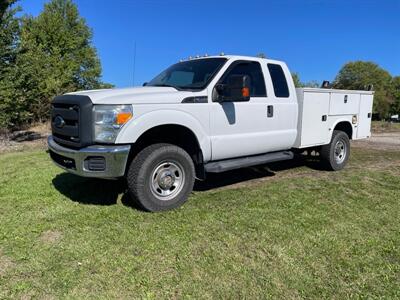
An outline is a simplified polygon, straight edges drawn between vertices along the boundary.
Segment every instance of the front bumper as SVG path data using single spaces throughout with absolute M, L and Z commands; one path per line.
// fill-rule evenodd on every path
M 52 136 L 48 136 L 48 146 L 52 160 L 56 165 L 69 172 L 77 175 L 86 177 L 109 178 L 115 178 L 124 176 L 131 145 L 112 145 L 108 146 L 102 145 L 95 145 L 77 150 L 64 147 L 55 142 Z

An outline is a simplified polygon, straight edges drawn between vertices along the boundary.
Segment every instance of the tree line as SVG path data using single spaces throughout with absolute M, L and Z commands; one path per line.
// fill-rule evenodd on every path
M 96 50 L 92 44 L 92 32 L 83 18 L 79 14 L 77 7 L 71 0 L 50 0 L 44 7 L 43 11 L 36 17 L 18 14 L 22 10 L 17 6 L 17 0 L 0 0 L 0 129 L 17 129 L 35 122 L 47 121 L 50 117 L 50 104 L 53 97 L 68 92 L 91 89 L 108 88 L 113 86 L 101 81 L 101 65 Z M 388 72 L 373 62 L 356 61 L 345 64 L 339 72 L 332 84 L 332 88 L 349 89 L 363 89 L 372 83 L 375 91 L 374 112 L 379 119 L 387 118 L 392 114 L 400 114 L 400 76 L 394 77 Z M 299 75 L 295 72 L 292 76 L 297 87 L 319 87 L 318 82 L 314 81 L 305 83 L 301 82 Z M 261 52 L 258 56 L 266 57 Z
M 52 0 L 45 4 L 43 11 L 36 17 L 28 16 L 19 17 L 20 8 L 14 4 L 17 0 L 0 0 L 0 128 L 15 129 L 36 122 L 45 121 L 50 118 L 50 101 L 56 95 L 78 90 L 104 88 L 112 86 L 101 81 L 101 65 L 96 50 L 92 44 L 92 31 L 80 15 L 76 6 L 71 0 Z

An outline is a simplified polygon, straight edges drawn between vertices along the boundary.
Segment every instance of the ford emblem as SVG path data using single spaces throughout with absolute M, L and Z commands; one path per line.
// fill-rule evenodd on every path
M 58 115 L 58 116 L 55 117 L 54 122 L 55 127 L 59 128 L 63 128 L 65 125 L 65 121 L 62 117 Z

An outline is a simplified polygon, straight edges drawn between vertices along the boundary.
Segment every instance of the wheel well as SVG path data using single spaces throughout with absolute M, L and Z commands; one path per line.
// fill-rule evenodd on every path
M 352 126 L 349 122 L 345 121 L 341 122 L 340 122 L 335 126 L 334 130 L 337 130 L 345 132 L 348 135 L 349 139 L 352 139 L 353 130 Z
M 198 141 L 194 133 L 189 129 L 181 125 L 171 124 L 166 125 L 162 125 L 151 128 L 142 134 L 137 140 L 131 150 L 129 162 L 143 149 L 151 144 L 160 143 L 167 143 L 175 145 L 185 150 L 191 157 L 194 163 L 196 171 L 196 177 L 200 179 L 204 179 L 205 175 L 203 164 L 203 155 Z

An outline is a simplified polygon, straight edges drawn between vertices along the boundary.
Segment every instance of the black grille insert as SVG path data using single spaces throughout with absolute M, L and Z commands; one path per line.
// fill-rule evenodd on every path
M 92 104 L 89 97 L 80 95 L 62 95 L 54 98 L 52 102 L 51 121 L 53 136 L 56 142 L 65 146 L 72 148 L 80 148 L 91 144 L 92 140 L 91 134 L 92 122 Z

